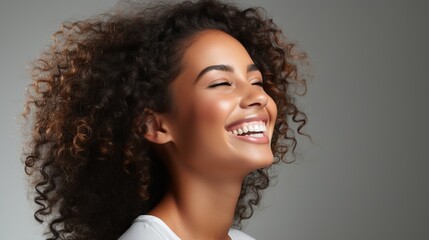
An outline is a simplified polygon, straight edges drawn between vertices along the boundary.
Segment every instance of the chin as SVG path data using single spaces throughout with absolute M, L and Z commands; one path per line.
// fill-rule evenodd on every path
M 259 161 L 258 164 L 257 168 L 255 170 L 257 169 L 270 167 L 273 163 L 273 158 L 271 155 L 271 157 L 262 161 Z
M 257 156 L 253 155 L 252 158 L 249 158 L 246 160 L 248 172 L 250 172 L 254 171 L 258 169 L 270 167 L 273 163 L 273 154 L 271 153 L 269 154 L 265 154 L 262 156 Z

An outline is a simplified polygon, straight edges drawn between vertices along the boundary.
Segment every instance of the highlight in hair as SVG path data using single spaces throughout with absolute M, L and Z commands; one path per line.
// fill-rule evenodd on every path
M 294 44 L 286 41 L 280 29 L 258 8 L 240 9 L 234 5 L 213 0 L 170 4 L 133 6 L 133 12 L 104 14 L 92 19 L 64 23 L 61 29 L 53 35 L 54 42 L 32 65 L 32 82 L 28 89 L 24 115 L 28 121 L 30 132 L 24 154 L 26 172 L 30 177 L 35 193 L 34 202 L 39 206 L 34 215 L 39 222 L 47 222 L 47 239 L 117 239 L 138 215 L 145 214 L 159 202 L 165 191 L 168 175 L 165 167 L 143 136 L 147 129 L 144 123 L 147 116 L 147 109 L 164 113 L 174 104 L 169 97 L 168 86 L 180 71 L 180 60 L 189 40 L 197 33 L 206 29 L 216 29 L 226 32 L 242 43 L 262 73 L 264 80 L 264 88 L 277 104 L 278 114 L 271 146 L 275 157 L 275 163 L 292 161 L 285 158 L 285 153 L 295 151 L 296 143 L 292 121 L 298 124 L 296 132 L 300 133 L 307 122 L 307 117 L 295 104 L 295 97 L 306 94 L 306 83 L 298 72 L 297 62 L 305 59 L 305 54 L 294 54 Z M 267 168 L 252 172 L 244 180 L 235 214 L 235 224 L 240 225 L 241 220 L 250 218 L 261 197 L 262 190 L 268 188 L 270 179 Z M 305 89 L 302 93 L 295 92 L 297 88 Z

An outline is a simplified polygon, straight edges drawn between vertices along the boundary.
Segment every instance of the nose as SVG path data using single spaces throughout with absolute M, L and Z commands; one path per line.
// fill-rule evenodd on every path
M 268 102 L 268 96 L 261 86 L 253 85 L 249 83 L 250 84 L 245 84 L 246 86 L 242 88 L 242 98 L 240 102 L 240 107 L 243 108 L 261 108 L 266 106 Z

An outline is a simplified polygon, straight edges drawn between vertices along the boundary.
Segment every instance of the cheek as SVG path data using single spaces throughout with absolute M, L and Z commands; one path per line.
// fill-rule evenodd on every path
M 226 133 L 224 128 L 228 118 L 234 109 L 234 103 L 230 99 L 213 96 L 206 94 L 201 94 L 199 95 L 189 95 L 183 98 L 178 105 L 177 112 L 180 120 L 177 131 L 179 132 L 181 141 L 180 144 L 190 145 L 194 146 L 199 145 L 210 145 L 210 142 L 219 141 L 220 136 Z
M 195 123 L 201 126 L 209 127 L 218 129 L 219 128 L 224 128 L 226 122 L 234 107 L 231 101 L 223 99 L 218 99 L 208 98 L 202 99 L 200 98 L 195 108 L 196 115 Z
M 180 131 L 180 139 L 176 144 L 181 154 L 188 164 L 199 171 L 212 171 L 222 166 L 218 160 L 229 156 L 224 154 L 228 152 L 227 132 L 225 130 L 225 125 L 229 116 L 234 109 L 234 105 L 230 100 L 216 98 L 205 95 L 204 97 L 189 98 L 186 105 L 187 113 L 182 116 Z

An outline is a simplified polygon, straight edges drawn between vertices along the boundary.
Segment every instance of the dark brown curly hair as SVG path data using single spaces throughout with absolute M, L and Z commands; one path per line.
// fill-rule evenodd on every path
M 262 8 L 240 9 L 234 5 L 212 0 L 166 4 L 133 5 L 132 12 L 116 11 L 83 21 L 65 22 L 60 30 L 53 35 L 53 44 L 33 63 L 32 77 L 23 114 L 31 133 L 23 153 L 26 171 L 35 190 L 34 202 L 39 206 L 34 215 L 37 220 L 48 224 L 47 239 L 117 239 L 130 225 L 137 216 L 148 212 L 159 202 L 165 192 L 168 176 L 166 168 L 145 137 L 147 109 L 157 112 L 167 112 L 174 103 L 169 97 L 169 85 L 181 70 L 181 58 L 189 43 L 189 39 L 201 30 L 214 29 L 223 31 L 237 39 L 246 49 L 262 73 L 264 80 L 264 89 L 277 103 L 278 113 L 271 146 L 275 157 L 274 163 L 292 161 L 285 158 L 286 153 L 295 150 L 296 142 L 292 122 L 297 123 L 297 132 L 304 135 L 300 130 L 307 122 L 307 116 L 296 107 L 295 97 L 306 93 L 306 82 L 298 72 L 299 61 L 306 59 L 305 54 L 294 53 L 294 44 L 287 42 L 279 28 L 265 14 Z M 269 186 L 269 174 L 267 168 L 253 171 L 244 180 L 235 213 L 235 224 L 239 226 L 242 219 L 247 219 L 252 216 L 254 207 L 261 200 L 261 191 Z M 300 94 L 297 88 L 304 89 Z

